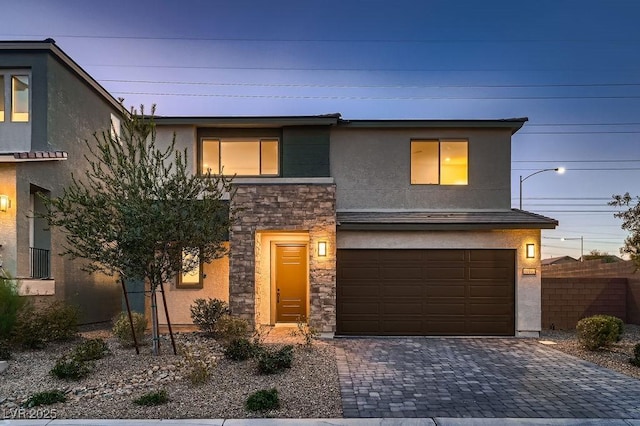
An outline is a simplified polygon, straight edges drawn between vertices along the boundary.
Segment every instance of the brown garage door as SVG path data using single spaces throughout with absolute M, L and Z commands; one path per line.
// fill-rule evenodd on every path
M 408 249 L 388 250 L 366 249 L 339 249 L 337 255 L 337 334 L 344 335 L 477 335 L 514 336 L 514 310 L 515 250 L 420 250 Z

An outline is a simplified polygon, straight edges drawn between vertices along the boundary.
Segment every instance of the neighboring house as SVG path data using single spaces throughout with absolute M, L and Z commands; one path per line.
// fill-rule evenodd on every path
M 120 104 L 58 47 L 52 39 L 42 41 L 1 41 L 0 46 L 0 252 L 3 273 L 17 278 L 21 295 L 38 296 L 42 299 L 59 299 L 81 307 L 81 322 L 95 322 L 109 320 L 120 307 L 120 288 L 114 279 L 95 274 L 91 276 L 80 269 L 81 262 L 59 257 L 63 237 L 59 231 L 50 231 L 42 219 L 34 218 L 33 213 L 44 209 L 38 194 L 54 198 L 69 184 L 71 173 L 82 175 L 87 166 L 84 156 L 87 152 L 84 140 L 91 140 L 94 131 L 108 131 L 112 121 L 117 129 L 123 113 Z
M 554 257 L 541 260 L 541 265 L 542 267 L 550 265 L 557 265 L 561 264 L 578 262 L 578 260 L 570 256 L 562 256 L 558 257 Z
M 510 208 L 511 136 L 525 124 L 526 118 L 499 120 L 344 120 L 337 115 L 281 117 L 160 117 L 156 119 L 159 141 L 168 142 L 175 132 L 179 149 L 189 148 L 193 171 L 235 174 L 233 206 L 242 210 L 231 230 L 229 256 L 202 267 L 200 273 L 181 278 L 167 287 L 167 305 L 173 325 L 190 324 L 189 305 L 197 298 L 215 297 L 228 301 L 233 314 L 243 317 L 256 326 L 309 320 L 320 332 L 344 335 L 471 335 L 538 336 L 541 324 L 540 230 L 555 228 L 557 220 Z

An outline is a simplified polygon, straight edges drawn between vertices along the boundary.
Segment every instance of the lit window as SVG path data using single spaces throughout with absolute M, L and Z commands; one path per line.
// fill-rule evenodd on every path
M 29 77 L 22 75 L 20 76 L 12 76 L 12 90 L 11 121 L 16 122 L 29 122 Z
M 202 265 L 199 259 L 199 250 L 190 249 L 190 250 L 183 249 L 182 254 L 182 262 L 184 270 L 191 270 L 188 272 L 182 272 L 178 275 L 178 279 L 176 285 L 177 288 L 202 288 L 203 285 L 202 280 Z
M 269 175 L 274 176 L 278 175 L 279 168 L 278 139 L 203 139 L 201 147 L 202 160 L 201 165 L 201 173 L 205 174 L 209 171 L 214 174 L 218 174 L 222 172 L 226 175 L 251 176 Z
M 110 121 L 110 135 L 112 139 L 118 139 L 119 141 L 121 134 L 121 124 L 120 120 L 115 114 L 111 114 Z
M 0 74 L 0 122 L 3 122 L 5 119 L 5 99 L 4 76 Z
M 411 142 L 411 184 L 418 184 L 463 185 L 468 185 L 468 142 L 459 140 L 451 141 L 435 141 L 415 140 Z

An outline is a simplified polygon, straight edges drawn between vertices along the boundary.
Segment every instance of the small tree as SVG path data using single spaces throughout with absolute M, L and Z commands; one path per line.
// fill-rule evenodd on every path
M 139 114 L 134 110 L 122 120 L 121 137 L 112 132 L 94 133 L 95 144 L 86 143 L 91 154 L 84 157 L 89 165 L 85 177 L 73 176 L 71 183 L 58 198 L 44 199 L 47 211 L 44 216 L 51 227 L 58 227 L 67 235 L 62 254 L 74 258 L 86 259 L 84 269 L 90 272 L 100 271 L 109 275 L 119 275 L 122 280 L 126 278 L 148 280 L 151 290 L 153 353 L 158 354 L 158 335 L 156 289 L 172 279 L 179 273 L 193 271 L 203 262 L 209 262 L 226 254 L 223 243 L 228 232 L 233 215 L 223 197 L 227 194 L 232 195 L 230 179 L 220 175 L 197 176 L 188 167 L 188 152 L 175 151 L 175 133 L 167 149 L 157 148 L 154 118 L 155 106 L 150 116 L 145 116 L 142 106 Z
M 623 221 L 621 228 L 630 232 L 630 235 L 625 239 L 624 246 L 619 250 L 623 254 L 628 254 L 630 258 L 635 264 L 636 268 L 640 267 L 640 197 L 631 197 L 628 192 L 623 195 L 613 195 L 613 200 L 608 203 L 608 205 L 627 208 L 626 210 L 614 214 L 614 217 L 622 219 Z

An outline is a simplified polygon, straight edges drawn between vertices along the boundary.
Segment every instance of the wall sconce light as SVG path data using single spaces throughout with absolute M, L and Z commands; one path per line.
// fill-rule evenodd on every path
M 531 243 L 527 244 L 526 245 L 526 258 L 535 258 L 535 244 Z
M 5 212 L 7 211 L 10 206 L 10 200 L 8 196 L 9 195 L 0 195 L 0 211 Z
M 321 257 L 326 257 L 327 255 L 327 242 L 325 241 L 322 241 L 318 242 L 318 256 Z

